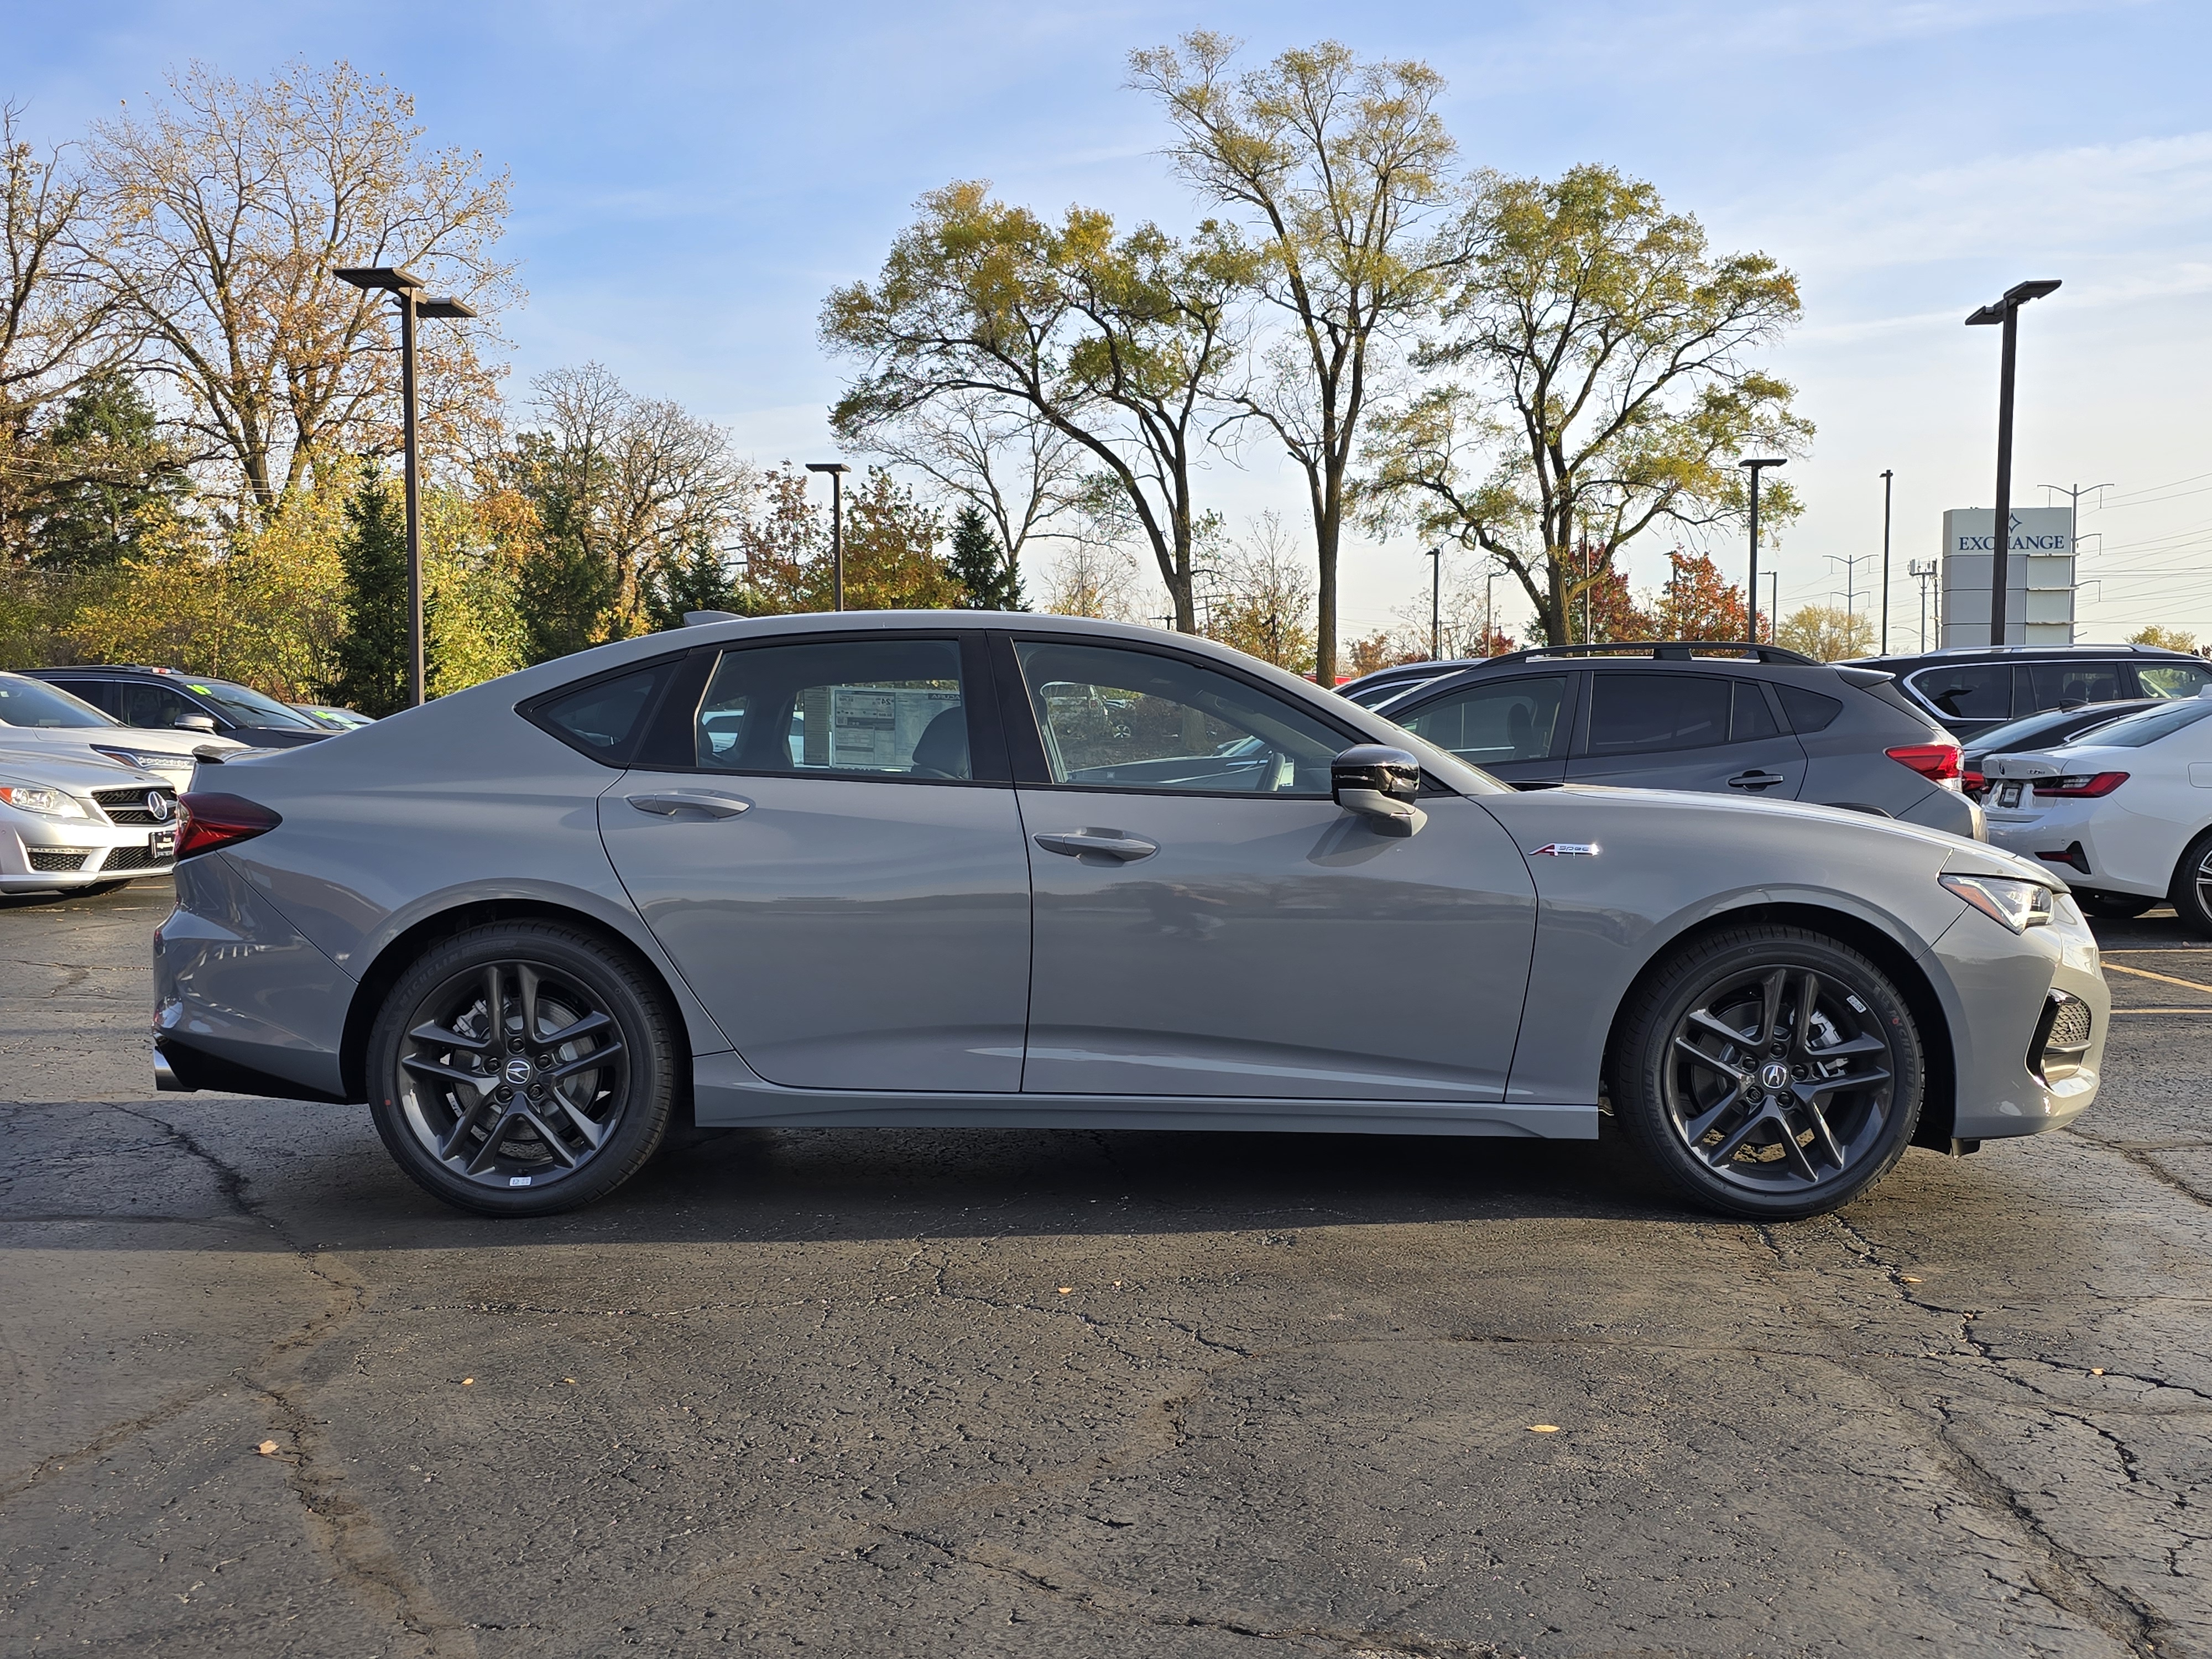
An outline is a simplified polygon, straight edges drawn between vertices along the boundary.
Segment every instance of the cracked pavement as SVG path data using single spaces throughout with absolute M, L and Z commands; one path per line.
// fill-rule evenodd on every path
M 147 935 L 169 901 L 153 882 L 104 898 L 0 906 L 0 1052 L 7 1066 L 0 1179 L 0 1652 L 414 1656 L 815 1651 L 873 1655 L 2212 1655 L 2204 1483 L 2212 1476 L 2212 1137 L 2206 1122 L 2212 955 L 2162 913 L 2104 932 L 2118 1013 L 2102 1102 L 2078 1129 L 1951 1161 L 1920 1152 L 1844 1214 L 1793 1227 L 1727 1224 L 1673 1207 L 1613 1148 L 1475 1141 L 1045 1132 L 738 1132 L 665 1158 L 605 1204 L 547 1222 L 495 1224 L 442 1210 L 390 1166 L 362 1109 L 152 1093 L 147 1074 Z

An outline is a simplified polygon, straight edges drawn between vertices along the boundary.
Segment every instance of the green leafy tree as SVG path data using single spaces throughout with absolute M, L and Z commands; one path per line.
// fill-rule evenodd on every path
M 1409 520 L 1419 532 L 1486 554 L 1522 586 L 1547 644 L 1575 638 L 1583 591 L 1619 582 L 1611 560 L 1655 525 L 1708 526 L 1740 521 L 1747 503 L 1743 474 L 1734 463 L 1748 450 L 1801 453 L 1814 428 L 1790 409 L 1795 390 L 1749 361 L 1755 349 L 1774 343 L 1800 314 L 1796 277 L 1762 252 L 1713 255 L 1696 219 L 1667 211 L 1656 189 L 1606 167 L 1584 165 L 1551 181 L 1492 177 L 1483 181 L 1471 214 L 1474 261 L 1439 314 L 1441 331 L 1416 360 L 1435 378 L 1377 426 L 1368 451 L 1375 473 L 1363 496 L 1376 528 Z M 1761 495 L 1764 523 L 1788 523 L 1799 508 L 1788 484 L 1771 481 Z
M 535 497 L 541 533 L 523 555 L 516 576 L 517 600 L 525 624 L 525 655 L 528 663 L 542 662 L 583 650 L 610 638 L 610 621 L 623 594 L 622 570 L 586 532 L 578 505 L 563 489 L 545 489 Z
M 379 719 L 409 706 L 410 696 L 409 570 L 404 506 L 373 461 L 363 468 L 360 482 L 344 503 L 344 529 L 338 545 L 344 621 L 335 647 L 334 675 L 328 693 L 335 702 Z
M 981 611 L 1016 611 L 1026 609 L 1019 575 L 1006 556 L 988 519 L 979 507 L 969 504 L 955 517 L 950 540 L 949 573 L 963 592 L 965 608 Z
M 704 611 L 732 611 L 743 614 L 746 609 L 737 584 L 732 581 L 723 555 L 704 534 L 695 534 L 687 544 L 656 560 L 648 569 L 642 590 L 647 623 L 653 631 L 663 631 L 682 626 L 686 613 Z
M 1871 654 L 1874 644 L 1874 625 L 1867 617 L 1836 606 L 1807 605 L 1790 614 L 1776 630 L 1773 642 L 1823 661 L 1832 661 Z

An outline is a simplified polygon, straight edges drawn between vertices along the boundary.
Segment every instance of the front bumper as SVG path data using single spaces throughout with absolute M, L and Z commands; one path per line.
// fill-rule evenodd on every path
M 2070 898 L 2061 896 L 2052 921 L 2015 936 L 1980 912 L 1966 908 L 1934 946 L 1958 1004 L 1951 1012 L 1956 1080 L 1953 1136 L 1970 1141 L 2032 1134 L 2063 1127 L 2088 1109 L 2098 1091 L 2112 1005 L 2094 936 Z M 2038 1042 L 2053 992 L 2083 1003 L 2090 1021 L 2090 1040 L 2071 1074 L 2047 1079 L 2036 1067 Z
M 87 818 L 53 819 L 12 811 L 0 826 L 0 892 L 52 892 L 92 885 L 101 882 L 167 875 L 173 868 L 174 827 L 117 826 Z

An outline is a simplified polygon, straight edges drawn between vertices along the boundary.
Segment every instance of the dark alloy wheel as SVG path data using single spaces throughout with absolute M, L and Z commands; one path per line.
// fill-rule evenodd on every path
M 392 989 L 371 1038 L 373 1109 L 380 1136 L 403 1169 L 436 1196 L 462 1207 L 501 1215 L 545 1214 L 596 1199 L 627 1178 L 650 1157 L 666 1130 L 675 1091 L 672 1024 L 636 966 L 590 936 L 550 925 L 522 923 L 475 929 L 434 949 Z
M 2208 830 L 2192 841 L 2179 860 L 2168 896 L 2182 924 L 2197 933 L 2212 937 L 2212 830 Z
M 1710 935 L 1686 946 L 1641 990 L 1620 1034 L 1612 1067 L 1613 1112 L 1644 1152 L 1677 1187 L 1708 1206 L 1742 1216 L 1784 1220 L 1822 1212 L 1848 1201 L 1892 1169 L 1909 1143 L 1920 1107 L 1923 1071 L 1920 1036 L 1901 995 L 1870 960 L 1832 939 L 1796 928 L 1760 926 Z

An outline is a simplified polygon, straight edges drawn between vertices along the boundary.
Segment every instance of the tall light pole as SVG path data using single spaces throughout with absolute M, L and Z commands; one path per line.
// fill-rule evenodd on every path
M 416 382 L 416 321 L 417 318 L 466 319 L 477 315 L 471 307 L 456 298 L 416 298 L 426 284 L 403 267 L 334 268 L 333 276 L 363 291 L 388 291 L 393 295 L 400 316 L 403 413 L 404 514 L 409 568 L 410 692 L 411 706 L 420 707 L 425 702 L 425 657 L 420 529 L 417 395 Z
M 1441 580 L 1441 559 L 1443 550 L 1441 545 L 1428 550 L 1426 556 L 1432 559 L 1431 657 L 1431 660 L 1442 660 L 1440 617 Z
M 833 552 L 834 609 L 841 613 L 844 608 L 844 568 L 842 543 L 842 477 L 852 469 L 842 462 L 805 464 L 809 472 L 827 473 L 831 477 L 833 488 Z
M 1749 577 L 1747 588 L 1747 641 L 1755 643 L 1758 639 L 1756 609 L 1759 544 L 1759 508 L 1761 475 L 1764 469 L 1787 465 L 1785 458 L 1760 458 L 1739 460 L 1738 466 L 1750 471 L 1749 524 Z
M 1966 319 L 1967 325 L 2002 325 L 1996 458 L 1996 500 L 1992 540 L 1992 588 L 1990 644 L 2001 647 L 2005 644 L 2008 562 L 2008 557 L 2013 425 L 2018 311 L 2023 304 L 2056 291 L 2063 283 L 2055 278 L 2023 282 L 2007 290 L 1998 301 L 1981 307 Z
M 1891 516 L 1893 471 L 1886 468 L 1881 476 L 1885 484 L 1884 501 L 1882 553 L 1882 586 L 1880 634 L 1880 652 L 1886 655 L 1888 651 L 1888 628 L 1891 577 Z

